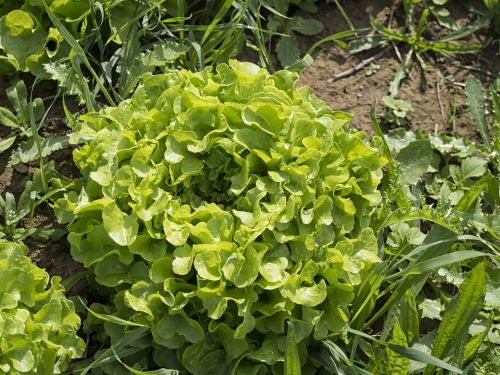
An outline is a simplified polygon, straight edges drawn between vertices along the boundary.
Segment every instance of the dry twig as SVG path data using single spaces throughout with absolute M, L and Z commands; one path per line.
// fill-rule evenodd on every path
M 452 64 L 459 68 L 471 71 L 479 72 L 480 73 L 490 77 L 495 78 L 496 76 L 492 73 L 484 69 L 482 69 L 478 67 L 471 66 L 458 64 Z
M 357 65 L 352 68 L 334 75 L 333 77 L 328 79 L 327 82 L 330 83 L 334 82 L 336 80 L 347 77 L 351 75 L 356 73 L 361 70 L 366 66 L 380 58 L 384 55 L 385 55 L 388 50 L 388 48 L 386 48 L 381 51 L 375 55 L 362 61 Z
M 446 125 L 447 120 L 445 115 L 444 110 L 443 104 L 441 99 L 440 82 L 442 75 L 440 71 L 438 70 L 437 69 L 437 73 L 436 88 L 437 98 L 441 114 L 443 121 Z

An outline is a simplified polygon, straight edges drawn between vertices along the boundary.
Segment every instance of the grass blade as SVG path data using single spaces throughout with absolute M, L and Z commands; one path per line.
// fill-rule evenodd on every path
M 219 10 L 208 26 L 206 31 L 202 38 L 201 42 L 202 46 L 207 40 L 207 39 L 211 37 L 212 32 L 215 27 L 222 19 L 227 13 L 231 7 L 233 2 L 233 0 L 226 0 L 221 6 Z
M 295 332 L 295 327 L 292 322 L 288 321 L 288 326 L 286 346 L 285 363 L 285 375 L 301 375 L 301 368 L 298 351 Z
M 405 357 L 413 360 L 419 362 L 431 365 L 445 369 L 459 374 L 463 374 L 462 370 L 440 359 L 414 348 L 409 347 L 405 347 L 398 345 L 385 342 L 377 339 L 363 332 L 349 328 L 347 330 L 348 332 L 365 338 L 375 342 L 386 347 L 388 347 L 395 352 Z
M 148 371 L 141 371 L 129 366 L 122 361 L 119 357 L 115 350 L 112 348 L 113 353 L 117 361 L 128 370 L 131 374 L 140 375 L 179 375 L 181 371 L 169 369 L 164 369 L 164 368 L 156 370 Z
M 407 75 L 408 70 L 410 65 L 414 50 L 411 48 L 405 57 L 404 61 L 402 61 L 392 81 L 391 79 L 389 90 L 390 95 L 396 97 L 398 94 L 401 82 Z
M 113 315 L 105 314 L 98 313 L 92 310 L 88 307 L 86 305 L 80 297 L 79 299 L 80 301 L 83 306 L 94 316 L 99 319 L 109 323 L 116 324 L 121 326 L 142 327 L 142 328 L 146 327 L 145 325 L 122 319 Z
M 93 361 L 89 365 L 85 366 L 90 361 L 82 361 L 82 363 L 75 363 L 75 370 L 70 371 L 69 374 L 78 373 L 78 375 L 85 375 L 96 368 L 111 362 L 117 361 L 112 352 L 119 350 L 123 357 L 136 354 L 143 349 L 130 346 L 136 341 L 147 334 L 147 328 L 143 327 L 141 328 L 136 328 L 128 332 L 119 340 L 111 345 L 111 347 L 105 350 Z
M 382 148 L 383 153 L 385 158 L 388 160 L 388 164 L 387 169 L 388 167 L 389 176 L 391 180 L 394 175 L 394 159 L 391 153 L 385 138 L 382 132 L 380 125 L 376 116 L 376 108 L 378 102 L 374 101 L 371 106 L 370 111 L 370 116 L 372 124 L 372 128 L 377 136 L 381 139 L 383 143 Z
M 464 251 L 456 252 L 436 257 L 418 262 L 413 264 L 407 268 L 401 271 L 386 278 L 388 280 L 405 276 L 410 275 L 421 275 L 426 273 L 451 264 L 478 257 L 483 257 L 489 255 L 482 252 L 471 250 L 466 250 Z
M 388 346 L 394 351 L 412 360 L 448 370 L 458 374 L 464 374 L 462 370 L 440 359 L 428 354 L 414 348 L 409 348 L 391 344 Z
M 330 41 L 345 47 L 347 49 L 347 45 L 340 40 L 357 35 L 365 31 L 367 29 L 355 29 L 353 30 L 348 30 L 333 34 L 322 39 L 313 44 L 308 50 L 306 54 L 312 55 L 315 50 L 320 46 L 325 43 Z
M 334 2 L 339 11 L 346 22 L 351 30 L 355 30 L 355 28 L 352 22 L 346 13 L 344 9 L 341 5 L 338 0 L 334 0 Z
M 330 357 L 332 363 L 338 364 L 341 369 L 337 372 L 333 372 L 333 374 L 338 375 L 344 374 L 359 375 L 373 375 L 372 373 L 365 370 L 357 366 L 350 361 L 346 354 L 338 345 L 333 342 L 329 340 L 323 340 L 322 345 L 328 350 Z M 348 370 L 349 371 L 342 371 L 341 363 L 344 363 Z
M 482 28 L 486 23 L 489 19 L 488 15 L 486 15 L 471 24 L 452 33 L 445 37 L 440 39 L 440 41 L 445 42 L 453 41 L 462 39 L 472 34 Z

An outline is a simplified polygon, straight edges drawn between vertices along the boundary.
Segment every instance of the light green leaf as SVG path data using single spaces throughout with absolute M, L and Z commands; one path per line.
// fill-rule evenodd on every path
M 129 215 L 121 211 L 119 207 L 115 204 L 110 204 L 105 206 L 102 212 L 102 216 L 104 227 L 109 236 L 118 244 L 122 246 L 129 246 L 136 240 L 139 226 L 136 215 L 132 213 Z
M 288 281 L 285 285 L 285 288 L 281 292 L 283 296 L 288 298 L 294 302 L 301 305 L 314 307 L 318 305 L 324 301 L 327 296 L 325 280 L 321 280 L 319 283 L 309 287 L 308 286 L 300 287 L 300 275 L 293 275 Z
M 199 276 L 207 280 L 219 280 L 221 277 L 221 262 L 219 254 L 215 251 L 206 250 L 197 254 L 194 259 L 194 266 L 197 271 Z
M 260 264 L 257 252 L 251 247 L 247 247 L 243 253 L 235 252 L 228 257 L 226 263 L 223 265 L 222 270 L 225 278 L 234 283 L 237 287 L 242 288 L 249 286 L 255 281 L 259 273 L 259 266 Z
M 14 368 L 22 373 L 28 372 L 33 369 L 35 363 L 35 359 L 31 351 L 26 349 L 19 349 L 10 353 L 11 360 Z
M 0 141 L 0 153 L 4 152 L 5 151 L 11 147 L 14 143 L 16 139 L 16 136 L 13 136 Z
M 424 299 L 424 301 L 423 302 L 419 304 L 419 309 L 423 310 L 422 311 L 422 318 L 436 319 L 441 320 L 441 315 L 440 315 L 443 310 L 443 306 L 439 300 Z
M 160 336 L 168 339 L 172 337 L 176 334 L 182 335 L 188 341 L 192 343 L 200 342 L 204 336 L 204 332 L 199 323 L 193 320 L 182 314 L 177 314 L 173 315 L 166 315 L 160 320 L 156 326 L 156 330 Z
M 461 167 L 462 171 L 462 175 L 464 179 L 483 176 L 486 172 L 487 160 L 482 159 L 478 157 L 469 157 L 471 158 L 466 158 L 462 160 Z
M 193 262 L 193 257 L 192 248 L 186 244 L 186 245 L 176 248 L 174 252 L 174 259 L 172 263 L 172 268 L 175 273 L 179 275 L 186 275 L 190 272 Z
M 140 255 L 144 259 L 150 262 L 153 262 L 161 257 L 165 256 L 166 250 L 166 245 L 164 241 L 160 240 L 156 240 L 151 238 L 147 235 L 138 235 L 135 240 L 135 241 L 130 244 L 129 248 L 132 253 Z

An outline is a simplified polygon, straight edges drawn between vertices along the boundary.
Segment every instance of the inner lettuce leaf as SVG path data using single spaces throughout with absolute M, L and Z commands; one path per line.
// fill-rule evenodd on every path
M 53 277 L 49 286 L 49 276 L 45 271 L 33 265 L 26 255 L 27 249 L 22 245 L 0 240 L 0 373 L 15 375 L 40 375 L 61 374 L 66 370 L 71 360 L 82 356 L 85 348 L 84 341 L 77 336 L 77 332 L 80 327 L 80 318 L 75 312 L 74 304 L 64 296 L 64 289 L 60 284 L 60 278 Z
M 331 109 L 304 87 L 295 88 L 297 74 L 282 70 L 273 75 L 253 64 L 231 61 L 217 67 L 214 73 L 209 68 L 197 73 L 181 70 L 148 77 L 131 98 L 118 106 L 83 115 L 75 125 L 71 141 L 81 146 L 74 151 L 74 160 L 83 176 L 76 184 L 77 188 L 54 203 L 56 217 L 68 224 L 72 255 L 76 260 L 93 269 L 97 282 L 118 291 L 111 306 L 93 305 L 97 309 L 150 327 L 154 350 L 177 352 L 178 367 L 196 375 L 209 374 L 214 363 L 226 363 L 213 369 L 213 374 L 281 373 L 285 349 L 287 320 L 294 323 L 303 365 L 308 361 L 308 350 L 316 342 L 341 331 L 349 321 L 349 305 L 367 272 L 378 261 L 376 239 L 370 227 L 370 217 L 381 198 L 377 190 L 385 163 L 377 139 L 368 144 L 365 134 L 348 128 L 349 115 Z M 105 322 L 105 330 L 114 342 L 124 333 Z M 167 365 L 155 356 L 157 366 Z M 94 321 L 87 324 L 89 330 L 99 322 Z

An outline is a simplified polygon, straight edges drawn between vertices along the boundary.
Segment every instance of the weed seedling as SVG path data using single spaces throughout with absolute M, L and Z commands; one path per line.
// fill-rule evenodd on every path
M 15 110 L 13 111 L 5 107 L 0 107 L 0 125 L 11 128 L 10 136 L 4 140 L 0 140 L 0 153 L 9 149 L 15 142 L 18 137 L 25 137 L 29 138 L 33 135 L 30 123 L 30 110 L 33 112 L 34 120 L 38 121 L 44 116 L 45 108 L 42 98 L 37 98 L 30 103 L 28 101 L 28 93 L 25 83 L 21 80 L 17 80 L 10 86 L 6 90 L 7 97 Z
M 36 170 L 31 181 L 27 181 L 23 191 L 17 201 L 12 193 L 7 192 L 4 197 L 0 196 L 0 239 L 5 239 L 16 242 L 22 242 L 28 237 L 32 237 L 41 240 L 56 239 L 62 235 L 64 231 L 58 228 L 41 228 L 32 226 L 35 209 L 41 204 L 45 202 L 54 194 L 59 190 L 54 190 L 47 194 L 43 195 L 42 170 Z M 44 179 L 48 180 L 56 175 L 55 166 L 53 161 L 45 165 L 45 174 Z
M 383 96 L 382 100 L 384 104 L 387 108 L 382 116 L 384 120 L 388 123 L 398 127 L 404 126 L 408 124 L 407 116 L 409 112 L 414 112 L 414 107 L 410 102 L 403 100 L 394 98 L 393 96 Z

